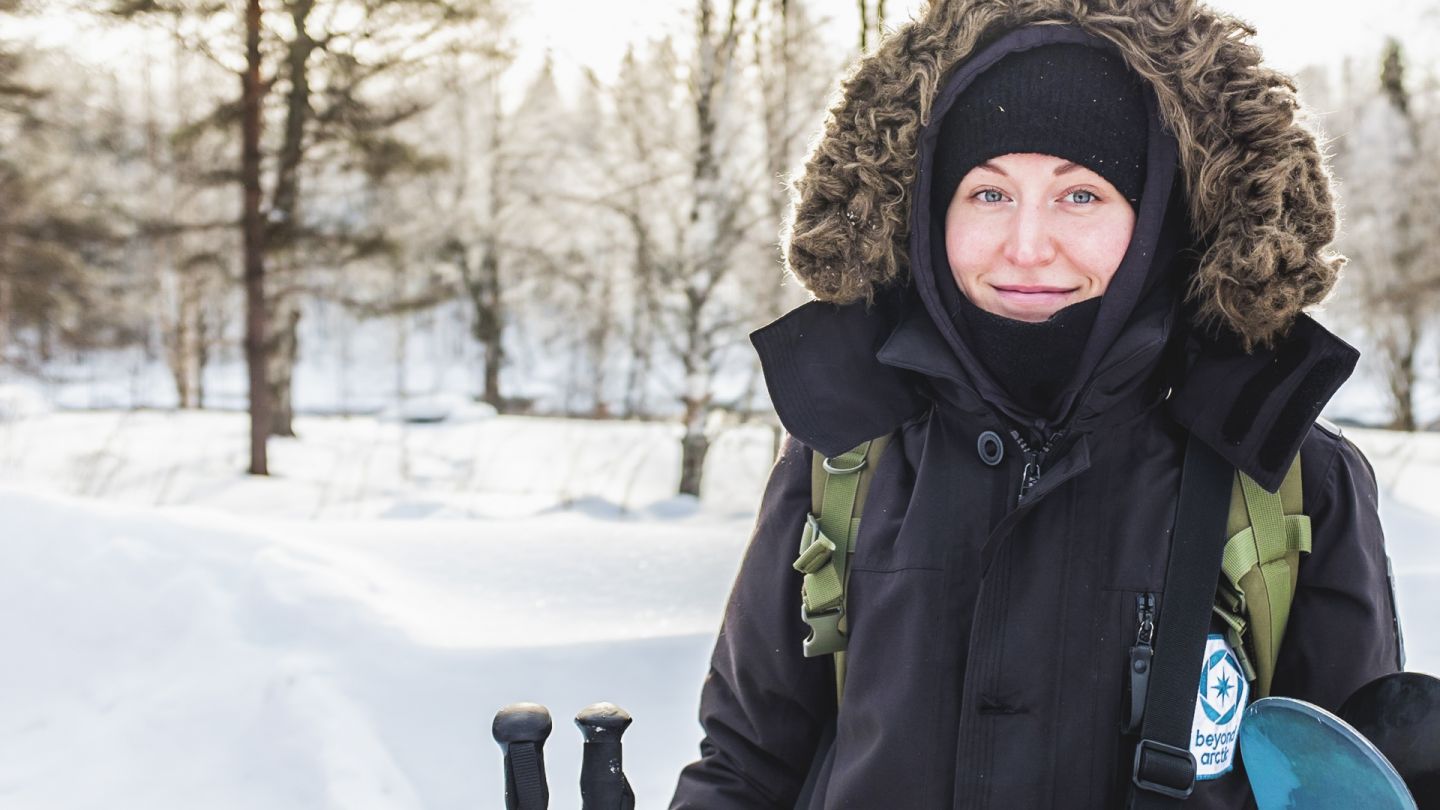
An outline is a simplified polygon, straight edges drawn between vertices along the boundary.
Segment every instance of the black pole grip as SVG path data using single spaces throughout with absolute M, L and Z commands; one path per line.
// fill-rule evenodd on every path
M 549 794 L 544 767 L 543 746 L 552 729 L 551 717 L 546 707 L 533 703 L 516 703 L 505 707 L 496 713 L 492 728 L 493 736 L 504 752 L 506 810 L 548 810 Z
M 634 794 L 623 772 L 622 746 L 621 738 L 633 719 L 626 711 L 613 704 L 604 702 L 591 705 L 580 711 L 574 719 L 585 741 L 580 782 L 582 798 L 582 810 L 633 810 L 635 803 Z

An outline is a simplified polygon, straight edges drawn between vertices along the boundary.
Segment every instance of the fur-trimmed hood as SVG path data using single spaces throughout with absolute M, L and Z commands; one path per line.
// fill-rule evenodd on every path
M 1202 255 L 1188 290 L 1199 325 L 1224 327 L 1248 347 L 1271 345 L 1291 328 L 1306 307 L 1319 303 L 1332 288 L 1344 259 L 1327 249 L 1335 234 L 1336 216 L 1329 174 L 1314 135 L 1298 123 L 1296 88 L 1289 77 L 1262 65 L 1258 48 L 1246 40 L 1255 32 L 1241 21 L 1186 0 L 933 0 L 915 21 L 900 27 L 852 70 L 794 189 L 797 200 L 786 234 L 787 267 L 818 300 L 839 304 L 873 300 L 879 291 L 909 283 L 910 218 L 919 136 L 932 115 L 932 104 L 950 72 L 998 35 L 1030 25 L 1073 25 L 1112 44 L 1132 69 L 1153 86 L 1160 113 L 1178 143 L 1179 182 Z

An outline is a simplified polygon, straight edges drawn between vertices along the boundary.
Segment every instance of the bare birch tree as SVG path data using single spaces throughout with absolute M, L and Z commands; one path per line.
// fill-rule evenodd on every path
M 738 52 L 742 31 L 740 0 L 729 0 L 718 19 L 713 0 L 698 0 L 696 50 L 690 87 L 695 139 L 693 148 L 688 223 L 682 234 L 682 248 L 678 257 L 674 317 L 662 337 L 680 361 L 684 381 L 681 396 L 684 429 L 679 493 L 699 496 L 709 439 L 705 423 L 715 399 L 714 381 L 730 336 L 747 321 L 745 314 L 725 306 L 717 294 L 734 266 L 734 257 L 752 225 L 746 210 L 753 187 L 726 171 L 733 166 L 738 107 L 743 103 Z
M 1342 245 L 1362 270 L 1350 276 L 1358 281 L 1357 303 L 1363 308 L 1363 320 L 1376 347 L 1391 402 L 1391 427 L 1404 431 L 1417 428 L 1415 396 L 1419 377 L 1418 354 L 1434 316 L 1436 271 L 1421 262 L 1424 242 L 1433 239 L 1434 216 L 1426 208 L 1425 182 L 1417 174 L 1427 161 L 1420 151 L 1422 135 L 1406 81 L 1404 52 L 1400 44 L 1392 39 L 1384 49 L 1377 83 L 1349 95 L 1350 115 L 1342 125 L 1346 132 L 1341 140 L 1342 197 L 1347 220 Z

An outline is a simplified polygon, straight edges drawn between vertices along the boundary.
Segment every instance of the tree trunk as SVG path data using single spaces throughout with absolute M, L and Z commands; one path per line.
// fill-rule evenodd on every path
M 870 28 L 870 16 L 868 0 L 858 0 L 859 13 L 860 17 L 859 38 L 859 50 L 863 54 L 868 50 L 868 40 Z
M 267 441 L 271 425 L 270 393 L 268 379 L 268 329 L 264 280 L 265 227 L 260 210 L 261 191 L 260 176 L 261 163 L 260 144 L 263 96 L 264 90 L 260 79 L 261 57 L 260 49 L 261 13 L 260 0 L 246 0 L 247 67 L 242 76 L 242 143 L 241 182 L 243 190 L 243 210 L 242 219 L 246 300 L 246 353 L 249 381 L 250 437 L 250 475 L 268 475 Z
M 473 298 L 476 310 L 476 317 L 474 333 L 485 354 L 482 394 L 482 400 L 500 411 L 506 410 L 500 384 L 500 373 L 505 360 L 503 341 L 502 301 L 500 287 L 500 265 L 498 240 L 491 236 L 486 238 L 479 266 Z
M 606 401 L 608 374 L 607 366 L 612 332 L 614 328 L 613 305 L 614 280 L 608 267 L 599 281 L 599 288 L 593 304 L 596 314 L 588 335 L 588 360 L 592 368 L 591 386 L 592 390 L 592 416 L 598 419 L 610 418 L 610 410 Z
M 272 397 L 271 436 L 294 437 L 293 384 L 294 371 L 298 358 L 298 327 L 301 317 L 301 307 L 296 295 L 292 294 L 278 298 L 275 302 L 274 319 L 275 331 L 270 342 L 270 366 L 269 381 Z
M 7 246 L 6 231 L 4 225 L 0 222 L 0 367 L 7 363 L 11 336 L 13 283 L 10 277 L 11 270 L 7 255 Z
M 205 313 L 203 304 L 194 312 L 194 332 L 196 336 L 195 389 L 195 401 L 197 409 L 204 409 L 206 404 L 205 393 L 205 371 L 208 365 L 212 337 L 210 333 L 210 325 Z
M 683 307 L 680 311 L 684 328 L 678 353 L 686 376 L 682 401 L 685 411 L 685 433 L 682 443 L 681 494 L 699 495 L 705 454 L 709 447 L 703 425 L 713 398 L 712 388 L 716 371 L 714 343 L 706 328 L 707 308 L 715 289 L 729 268 L 729 259 L 741 235 L 735 230 L 736 206 L 726 195 L 716 141 L 728 95 L 738 31 L 738 0 L 731 0 L 726 26 L 718 33 L 714 26 L 714 9 L 710 0 L 700 0 L 698 7 L 698 67 L 693 85 L 696 143 L 691 181 L 692 197 L 684 248 Z
M 306 124 L 310 111 L 310 94 L 308 61 L 317 44 L 308 35 L 306 27 L 309 15 L 314 7 L 314 0 L 297 0 L 290 9 L 295 35 L 286 52 L 286 71 L 289 82 L 289 90 L 286 96 L 286 115 L 283 139 L 275 166 L 273 201 L 269 212 L 270 228 L 268 248 L 286 250 L 293 249 L 300 202 L 299 170 L 304 160 L 306 147 Z
M 169 271 L 175 282 L 175 310 L 172 318 L 167 319 L 166 327 L 168 331 L 165 342 L 166 357 L 176 389 L 179 409 L 192 409 L 196 407 L 196 389 L 198 385 L 199 339 L 197 332 L 197 313 L 200 306 L 198 286 L 195 276 L 199 271 L 195 268 L 177 271 L 172 266 Z M 167 257 L 165 265 L 173 265 L 172 261 Z M 174 252 L 166 249 L 167 255 Z
M 1416 372 L 1415 357 L 1421 337 L 1418 317 L 1410 313 L 1400 313 L 1395 316 L 1381 342 L 1388 386 L 1391 397 L 1391 429 L 1411 432 L 1417 429 L 1414 399 L 1416 384 Z
M 505 140 L 498 75 L 492 75 L 489 87 L 491 107 L 489 174 L 486 192 L 488 222 L 483 238 L 483 254 L 480 259 L 476 298 L 481 302 L 477 309 L 476 336 L 485 351 L 485 364 L 482 399 L 499 411 L 505 411 L 505 402 L 500 384 L 500 373 L 505 361 L 503 341 L 504 315 L 502 291 L 499 223 L 506 204 L 506 193 L 502 186 L 505 177 L 503 156 Z
M 407 367 L 410 324 L 408 313 L 402 312 L 391 318 L 395 328 L 395 341 L 394 394 L 399 436 L 398 473 L 401 480 L 408 480 L 410 476 L 410 460 L 408 450 L 407 410 L 408 394 Z M 395 273 L 393 293 L 396 300 L 401 300 L 404 295 L 402 272 L 397 268 Z
M 634 275 L 636 288 L 632 292 L 630 318 L 630 368 L 627 376 L 624 408 L 626 419 L 637 419 L 647 416 L 646 390 L 652 365 L 653 350 L 651 330 L 655 310 L 656 282 L 649 231 L 643 220 L 638 205 L 632 206 L 630 220 L 635 240 Z
M 271 252 L 294 258 L 300 201 L 300 168 L 304 161 L 306 146 L 306 125 L 310 112 L 310 94 L 308 62 L 317 44 L 307 33 L 308 17 L 315 5 L 314 0 L 299 0 L 288 7 L 295 34 L 286 51 L 286 73 L 289 83 L 283 139 L 277 156 L 272 204 L 268 212 L 269 227 L 266 246 Z M 276 301 L 275 328 L 270 341 L 268 382 L 272 392 L 272 412 L 270 422 L 270 436 L 294 437 L 292 388 L 294 367 L 298 359 L 298 325 L 301 315 L 300 302 L 291 293 Z M 286 277 L 296 273 L 295 261 L 284 268 Z
M 495 239 L 488 236 L 482 242 L 482 255 L 480 261 L 472 265 L 467 246 L 454 239 L 445 247 L 444 252 L 457 266 L 471 307 L 472 317 L 470 329 L 473 339 L 480 344 L 485 355 L 481 399 L 501 412 L 505 403 L 500 388 L 499 373 L 504 362 L 503 327 L 501 312 L 502 301 L 500 296 L 498 246 Z
M 705 403 L 687 398 L 685 403 L 686 414 L 685 418 L 686 432 L 682 439 L 681 479 L 678 492 L 700 498 L 702 483 L 704 462 L 708 451 L 709 441 L 704 431 Z

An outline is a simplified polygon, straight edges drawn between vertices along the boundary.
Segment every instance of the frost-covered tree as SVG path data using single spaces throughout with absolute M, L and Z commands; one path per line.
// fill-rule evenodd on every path
M 1440 281 L 1440 268 L 1424 259 L 1433 246 L 1440 221 L 1436 214 L 1435 184 L 1440 177 L 1433 150 L 1425 146 L 1435 138 L 1432 127 L 1417 109 L 1406 72 L 1405 54 L 1400 42 L 1392 40 L 1385 45 L 1377 80 L 1367 83 L 1347 82 L 1351 87 L 1338 119 L 1338 160 L 1344 215 L 1342 247 L 1361 270 L 1349 276 L 1357 287 L 1351 295 L 1369 337 L 1374 342 L 1391 399 L 1391 426 L 1408 431 L 1417 428 L 1415 397 L 1420 373 L 1418 354 L 1434 318 Z
M 626 368 L 622 411 L 629 415 L 665 409 L 665 402 L 648 399 L 652 391 L 674 397 L 683 421 L 681 493 L 698 493 L 715 412 L 749 408 L 758 380 L 743 346 L 745 333 L 779 314 L 799 297 L 798 290 L 783 287 L 777 233 L 789 202 L 787 176 L 803 157 L 807 135 L 819 121 L 840 59 L 826 56 L 812 44 L 808 5 L 794 2 L 696 2 L 694 18 L 696 35 L 683 55 L 671 39 L 628 51 L 613 85 L 602 87 L 606 111 L 605 137 L 593 160 L 601 182 L 588 198 L 618 224 L 616 258 L 625 271 L 614 281 L 623 315 Z
M 804 299 L 803 290 L 785 279 L 780 229 L 787 220 L 791 205 L 791 180 L 801 167 L 811 135 L 821 121 L 848 54 L 836 54 L 815 35 L 815 27 L 823 23 L 811 10 L 812 4 L 798 0 L 756 0 L 752 8 L 753 27 L 751 48 L 763 127 L 766 180 L 764 217 L 756 231 L 771 255 L 753 263 L 753 274 L 749 274 L 760 306 L 757 316 L 761 322 L 770 322 Z M 754 410 L 762 388 L 758 362 L 752 362 L 742 404 L 744 411 Z
M 141 84 L 128 92 L 136 98 L 126 127 L 140 134 L 140 167 L 123 198 L 126 219 L 132 231 L 133 260 L 140 265 L 154 341 L 158 343 L 175 385 L 176 401 L 181 409 L 205 407 L 205 370 L 224 343 L 235 288 L 231 257 L 238 253 L 238 201 L 227 185 L 214 182 L 214 168 L 229 161 L 225 140 L 198 138 L 197 116 L 230 96 L 216 88 L 227 77 L 206 59 L 186 49 L 176 36 L 154 32 L 155 50 L 146 52 L 139 70 L 130 72 Z
M 565 325 L 564 317 L 544 310 L 586 231 L 583 217 L 573 212 L 576 181 L 571 160 L 574 125 L 549 59 L 512 106 L 501 91 L 513 64 L 513 48 L 497 28 L 497 35 L 482 51 L 451 52 L 444 75 L 443 98 L 422 123 L 433 147 L 446 157 L 449 169 L 428 181 L 437 223 L 431 238 L 435 257 L 452 273 L 469 314 L 469 329 L 481 352 L 480 398 L 503 411 L 528 408 L 531 395 L 512 394 L 511 380 L 533 390 L 543 376 L 534 359 L 537 343 L 555 339 L 551 324 Z
M 679 492 L 699 496 L 710 437 L 706 430 L 708 418 L 717 401 L 717 379 L 726 359 L 754 319 L 753 299 L 735 288 L 737 262 L 754 258 L 742 255 L 759 220 L 756 210 L 764 159 L 754 145 L 758 140 L 745 126 L 754 98 L 746 92 L 740 46 L 744 31 L 740 0 L 731 0 L 718 8 L 711 0 L 697 0 L 695 49 L 689 68 L 687 116 L 693 128 L 686 153 L 690 163 L 679 247 L 666 267 L 670 272 L 663 287 L 661 340 L 679 364 L 683 380 L 679 393 L 684 429 Z
M 532 336 L 528 342 L 543 344 L 559 362 L 554 371 L 562 380 L 558 393 L 565 412 L 604 418 L 615 412 L 619 393 L 613 390 L 620 374 L 622 310 L 620 304 L 626 242 L 608 219 L 597 223 L 590 195 L 606 184 L 607 170 L 595 157 L 610 148 L 604 126 L 607 113 L 598 94 L 584 84 L 573 102 L 562 101 L 548 60 L 545 68 L 527 93 L 513 119 L 517 132 L 546 133 L 546 147 L 531 150 L 531 166 L 523 185 L 527 190 L 515 219 L 524 225 L 516 232 L 526 240 L 510 246 L 534 282 L 528 320 L 548 327 L 545 336 Z
M 614 86 L 605 87 L 590 73 L 589 88 L 607 97 L 609 114 L 604 118 L 603 137 L 593 143 L 589 163 L 595 174 L 588 198 L 596 209 L 610 215 L 624 238 L 620 263 L 627 269 L 617 281 L 625 331 L 626 357 L 621 412 L 631 418 L 648 416 L 653 408 L 649 396 L 658 367 L 661 302 L 684 221 L 679 202 L 685 198 L 687 170 L 686 145 L 691 139 L 690 119 L 683 112 L 687 92 L 681 61 L 671 40 L 664 39 L 641 51 L 632 46 L 623 57 Z

